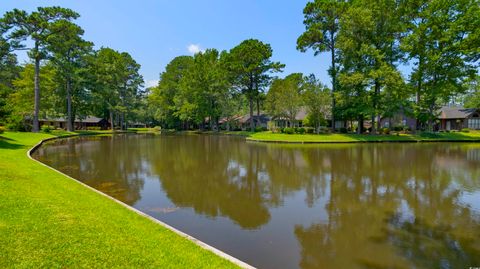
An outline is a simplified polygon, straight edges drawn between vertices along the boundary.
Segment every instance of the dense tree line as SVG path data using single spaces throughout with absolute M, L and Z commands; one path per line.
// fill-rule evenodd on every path
M 316 127 L 327 125 L 327 118 L 335 130 L 335 121 L 354 121 L 358 123 L 357 133 L 363 132 L 363 121 L 371 122 L 372 132 L 376 132 L 382 117 L 390 117 L 400 112 L 417 119 L 417 128 L 432 129 L 441 106 L 452 102 L 470 107 L 480 107 L 478 67 L 480 58 L 480 6 L 477 0 L 446 1 L 442 0 L 347 0 L 314 0 L 304 7 L 304 19 L 305 31 L 297 38 L 297 50 L 304 52 L 311 50 L 314 54 L 329 53 L 331 88 L 321 84 L 313 75 L 291 74 L 281 78 L 274 76 L 284 69 L 284 64 L 272 60 L 273 51 L 270 45 L 255 39 L 247 39 L 228 51 L 208 49 L 191 56 L 181 56 L 174 58 L 160 75 L 159 85 L 143 91 L 143 80 L 139 72 L 140 67 L 130 55 L 109 48 L 93 49 L 93 43 L 83 40 L 83 30 L 73 22 L 79 15 L 71 10 L 58 7 L 46 7 L 30 13 L 18 10 L 7 12 L 0 21 L 0 123 L 19 129 L 28 129 L 30 123 L 37 132 L 39 118 L 66 116 L 69 131 L 74 120 L 92 114 L 109 120 L 113 127 L 127 128 L 130 122 L 141 122 L 175 129 L 206 128 L 218 130 L 221 122 L 227 129 L 242 115 L 248 114 L 250 130 L 255 130 L 258 118 L 263 112 L 293 122 L 297 112 L 302 108 L 308 112 L 307 123 Z M 17 64 L 15 50 L 27 50 L 31 62 L 24 65 Z M 402 73 L 400 69 L 409 70 L 408 74 Z
M 307 4 L 304 10 L 306 31 L 297 39 L 297 46 L 302 52 L 311 49 L 316 53 L 331 52 L 331 66 L 329 72 L 332 79 L 333 107 L 333 118 L 345 120 L 357 120 L 359 124 L 358 132 L 362 132 L 364 119 L 371 119 L 373 132 L 381 116 L 389 116 L 400 110 L 416 118 L 420 128 L 431 129 L 438 110 L 444 104 L 455 102 L 458 96 L 468 93 L 478 97 L 478 91 L 471 87 L 476 84 L 471 82 L 477 73 L 480 56 L 480 6 L 478 0 L 462 0 L 456 1 L 434 0 L 430 1 L 382 0 L 369 1 L 365 0 L 337 1 L 333 0 L 316 0 Z M 407 63 L 413 67 L 407 78 L 403 78 L 397 66 Z
M 111 120 L 111 128 L 127 128 L 129 121 L 144 120 L 144 103 L 143 79 L 139 72 L 140 65 L 126 52 L 119 52 L 109 48 L 93 49 L 94 44 L 83 39 L 84 30 L 73 21 L 80 15 L 69 9 L 58 7 L 40 7 L 35 11 L 28 13 L 18 9 L 5 13 L 0 21 L 0 125 L 5 125 L 10 129 L 39 131 L 39 119 L 50 119 L 58 117 L 65 117 L 67 121 L 67 130 L 74 130 L 73 121 L 93 115 Z M 27 50 L 31 62 L 19 66 L 15 52 L 19 50 Z

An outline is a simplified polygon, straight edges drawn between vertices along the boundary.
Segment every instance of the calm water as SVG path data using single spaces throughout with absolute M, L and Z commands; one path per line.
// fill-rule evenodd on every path
M 248 143 L 239 137 L 201 136 L 118 135 L 111 137 L 85 137 L 59 140 L 44 146 L 35 153 L 36 158 L 102 191 L 246 262 L 261 268 L 465 268 L 480 265 L 480 144 L 388 144 L 338 145 L 287 145 Z

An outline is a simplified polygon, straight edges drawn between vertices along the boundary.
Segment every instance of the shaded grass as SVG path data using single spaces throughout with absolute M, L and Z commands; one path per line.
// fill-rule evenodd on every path
M 480 141 L 480 131 L 472 131 L 468 133 L 453 132 L 447 133 L 430 133 L 410 134 L 388 135 L 369 135 L 347 134 L 287 134 L 267 132 L 251 133 L 247 138 L 247 140 L 270 142 L 281 142 L 304 143 L 302 142 L 311 143 L 341 143 L 364 142 L 425 142 L 448 141 Z
M 41 140 L 54 136 L 50 134 L 17 133 L 7 132 L 2 135 L 0 147 L 0 268 L 58 268 L 62 267 L 149 268 L 222 268 L 236 267 L 229 262 L 202 248 L 159 225 L 90 190 L 66 177 L 29 159 L 26 155 L 27 150 Z M 62 135 L 72 135 L 63 131 Z

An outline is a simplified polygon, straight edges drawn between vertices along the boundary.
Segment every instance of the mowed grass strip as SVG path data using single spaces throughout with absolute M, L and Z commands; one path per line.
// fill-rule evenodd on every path
M 152 221 L 133 212 L 111 200 L 28 158 L 26 154 L 28 150 L 42 139 L 54 136 L 46 134 L 20 133 L 8 132 L 0 135 L 0 268 L 100 268 L 235 268 L 235 265 Z
M 247 139 L 248 140 L 271 142 L 292 142 L 300 143 L 304 142 L 317 143 L 341 143 L 364 142 L 413 142 L 458 141 L 480 141 L 480 131 L 471 131 L 467 133 L 460 132 L 438 133 L 401 134 L 397 135 L 380 135 L 336 134 L 293 134 L 273 133 L 268 131 L 268 132 L 251 133 Z

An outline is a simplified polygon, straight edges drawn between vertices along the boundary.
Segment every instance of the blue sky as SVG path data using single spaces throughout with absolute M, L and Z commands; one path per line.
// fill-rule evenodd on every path
M 308 0 L 243 0 L 239 1 L 213 0 L 198 1 L 190 0 L 139 0 L 135 1 L 117 0 L 81 0 L 77 1 L 67 0 L 1 0 L 0 14 L 15 8 L 32 11 L 38 6 L 51 6 L 55 5 L 70 8 L 80 13 L 81 17 L 76 21 L 85 31 L 85 39 L 95 43 L 96 48 L 103 46 L 130 53 L 142 67 L 141 72 L 148 86 L 153 85 L 169 61 L 178 55 L 189 55 L 196 49 L 216 48 L 220 50 L 229 49 L 235 46 L 245 39 L 254 38 L 270 44 L 274 50 L 273 59 L 287 65 L 281 77 L 293 72 L 314 73 L 324 84 L 331 84 L 327 72 L 329 61 L 328 55 L 313 56 L 313 52 L 302 53 L 296 50 L 296 39 L 304 31 L 302 10 Z M 20 63 L 28 60 L 24 53 L 19 53 Z

